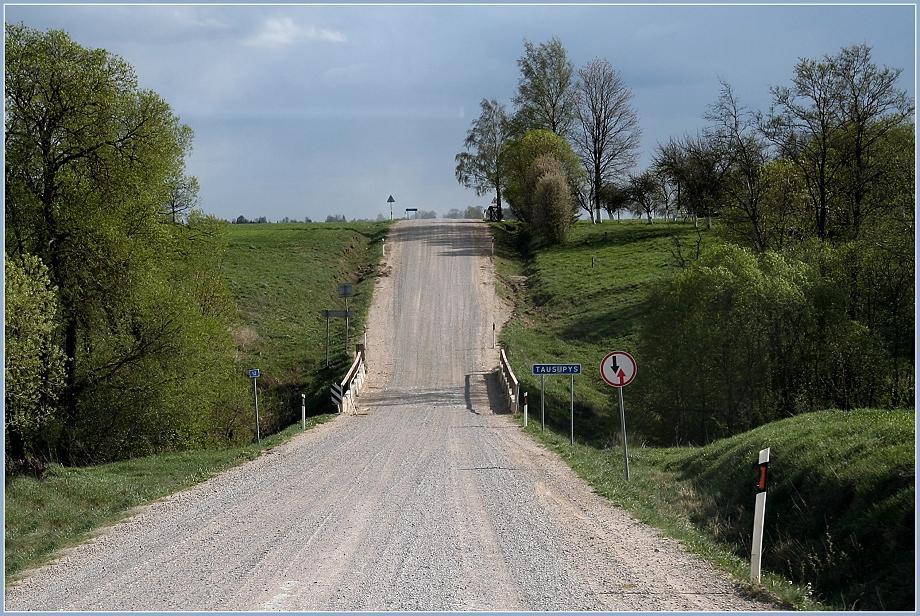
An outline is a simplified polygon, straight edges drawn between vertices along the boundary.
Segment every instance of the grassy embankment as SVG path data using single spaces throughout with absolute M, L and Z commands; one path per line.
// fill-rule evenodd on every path
M 530 392 L 531 433 L 562 456 L 595 489 L 642 520 L 679 539 L 693 551 L 733 574 L 749 591 L 766 593 L 795 608 L 913 608 L 914 414 L 907 411 L 825 411 L 792 417 L 703 447 L 657 448 L 643 446 L 641 435 L 630 436 L 631 482 L 623 478 L 622 449 L 615 445 L 620 422 L 613 389 L 603 385 L 596 368 L 607 350 L 634 351 L 646 299 L 651 286 L 673 275 L 673 234 L 682 239 L 685 248 L 695 245 L 697 233 L 689 226 L 626 222 L 576 226 L 566 246 L 547 249 L 517 243 L 509 225 L 496 225 L 500 292 L 513 297 L 517 312 L 500 336 L 525 390 Z M 764 544 L 764 578 L 759 589 L 747 584 L 757 450 L 772 447 L 771 479 Z M 568 379 L 547 378 L 547 432 L 539 431 L 539 381 L 529 374 L 531 362 L 581 362 L 585 373 L 576 379 L 576 447 L 568 445 Z M 642 413 L 625 389 L 627 414 Z M 718 241 L 704 232 L 703 243 Z
M 300 391 L 307 391 L 311 399 L 308 428 L 331 419 L 326 377 L 338 373 L 347 362 L 341 322 L 332 329 L 336 341 L 328 372 L 323 368 L 325 324 L 317 312 L 324 308 L 337 308 L 336 283 L 354 281 L 358 327 L 363 327 L 380 253 L 380 239 L 387 230 L 385 224 L 233 225 L 224 269 L 239 309 L 241 325 L 236 333 L 246 365 L 261 367 L 268 390 L 262 399 L 270 418 L 262 428 L 277 428 L 281 420 L 299 419 Z M 42 479 L 26 476 L 5 477 L 5 572 L 8 581 L 24 570 L 48 560 L 57 551 L 85 540 L 93 531 L 130 514 L 131 509 L 193 485 L 225 469 L 250 460 L 301 431 L 300 421 L 254 444 L 232 448 L 175 452 L 91 467 L 68 468 L 52 465 Z M 296 407 L 283 408 L 284 392 L 297 390 Z

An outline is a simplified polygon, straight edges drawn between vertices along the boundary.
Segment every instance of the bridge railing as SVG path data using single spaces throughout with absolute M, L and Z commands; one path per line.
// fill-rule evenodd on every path
M 520 400 L 520 385 L 518 380 L 514 374 L 507 356 L 505 349 L 501 347 L 500 352 L 500 371 L 503 389 L 508 400 L 509 408 L 512 412 L 517 412 L 518 401 Z
M 357 414 L 356 399 L 360 394 L 365 382 L 367 374 L 365 355 L 365 351 L 360 344 L 353 363 L 343 379 L 331 387 L 331 397 L 339 413 L 346 413 Z

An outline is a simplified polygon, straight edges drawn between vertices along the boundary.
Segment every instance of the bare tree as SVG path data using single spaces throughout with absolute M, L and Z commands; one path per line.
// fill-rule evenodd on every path
M 750 245 L 757 251 L 764 251 L 769 247 L 764 204 L 765 182 L 763 172 L 769 160 L 768 145 L 761 137 L 756 116 L 748 112 L 738 102 L 730 85 L 722 81 L 719 99 L 709 109 L 705 117 L 713 124 L 708 132 L 709 137 L 717 142 L 721 151 L 725 152 L 731 171 L 722 191 L 727 206 L 742 215 L 746 223 L 745 235 Z
M 509 118 L 504 107 L 494 99 L 482 99 L 480 116 L 474 121 L 463 144 L 467 151 L 457 154 L 455 158 L 457 164 L 455 174 L 458 181 L 463 186 L 474 189 L 477 195 L 480 196 L 494 191 L 496 204 L 500 218 L 502 214 L 502 193 L 504 185 L 499 159 L 503 148 L 511 137 Z
M 578 71 L 576 116 L 578 121 L 573 136 L 577 150 L 587 173 L 589 193 L 592 208 L 597 212 L 596 222 L 601 222 L 601 188 L 608 182 L 625 175 L 636 163 L 640 132 L 637 115 L 631 104 L 632 93 L 607 60 L 596 58 Z
M 794 162 L 803 176 L 812 205 L 815 228 L 820 239 L 827 238 L 828 217 L 834 183 L 842 168 L 842 160 L 835 153 L 833 141 L 839 134 L 841 123 L 838 102 L 841 96 L 840 83 L 829 57 L 820 62 L 809 59 L 800 59 L 795 68 L 792 87 L 774 87 L 770 89 L 774 99 L 767 120 L 763 123 L 763 132 L 777 147 L 783 156 Z
M 851 228 L 852 237 L 859 238 L 861 224 L 868 213 L 874 208 L 883 207 L 883 203 L 875 203 L 865 198 L 871 188 L 880 178 L 885 162 L 879 152 L 886 137 L 892 129 L 903 125 L 913 113 L 913 106 L 905 92 L 897 88 L 896 83 L 903 70 L 879 67 L 872 62 L 870 46 L 863 44 L 845 48 L 831 61 L 838 84 L 839 102 L 838 114 L 847 128 L 842 145 L 842 159 L 848 171 L 844 193 L 848 205 L 847 222 Z
M 542 43 L 536 46 L 528 40 L 524 40 L 525 52 L 518 62 L 521 73 L 519 80 L 517 94 L 513 100 L 518 109 L 517 116 L 520 132 L 535 128 L 545 128 L 561 136 L 568 135 L 574 121 L 576 104 L 573 77 L 574 69 L 560 40 L 554 36 L 550 41 Z
M 661 209 L 663 196 L 660 188 L 660 184 L 654 170 L 649 169 L 637 175 L 629 175 L 628 190 L 634 213 L 640 216 L 644 214 L 647 218 L 647 223 L 652 224 L 653 214 Z

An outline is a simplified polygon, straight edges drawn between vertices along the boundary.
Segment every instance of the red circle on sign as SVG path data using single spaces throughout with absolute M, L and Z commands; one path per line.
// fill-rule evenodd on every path
M 633 381 L 637 372 L 637 363 L 630 353 L 622 351 L 615 351 L 607 354 L 602 360 L 600 364 L 600 374 L 602 378 L 608 385 L 619 388 L 624 387 Z M 604 372 L 604 366 L 608 359 L 613 356 L 624 356 L 631 364 L 632 370 L 628 378 L 619 383 L 612 382 Z

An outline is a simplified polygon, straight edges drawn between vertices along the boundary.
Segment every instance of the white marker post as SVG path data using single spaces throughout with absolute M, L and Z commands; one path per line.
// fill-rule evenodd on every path
M 524 391 L 523 398 L 524 424 L 526 428 L 528 424 L 528 393 Z
M 493 321 L 492 328 L 492 347 L 494 350 L 495 346 L 495 324 Z
M 302 429 L 304 430 L 306 429 L 305 412 L 305 393 L 302 393 Z
M 255 407 L 257 438 L 257 442 L 260 442 L 260 427 L 257 388 L 257 380 L 260 375 L 260 369 L 249 369 L 249 375 L 253 382 L 253 387 Z
M 757 485 L 758 492 L 755 498 L 755 505 L 751 560 L 751 582 L 760 584 L 761 579 L 761 565 L 763 530 L 765 514 L 766 493 L 767 485 L 767 471 L 770 455 L 770 447 L 759 452 L 758 470 L 759 474 Z

